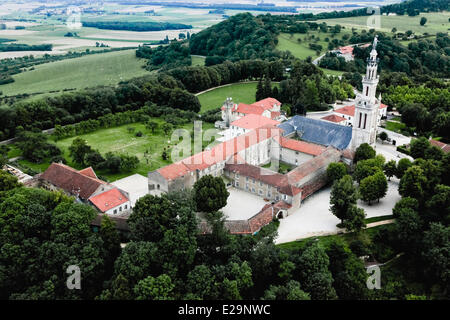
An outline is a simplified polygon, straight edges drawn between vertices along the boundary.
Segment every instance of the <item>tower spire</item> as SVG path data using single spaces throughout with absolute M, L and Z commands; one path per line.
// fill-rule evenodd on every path
M 378 61 L 376 48 L 378 43 L 378 38 L 375 36 L 369 58 L 367 60 L 366 73 L 362 80 L 363 89 L 361 93 L 357 94 L 355 105 L 355 112 L 353 120 L 352 145 L 352 149 L 355 150 L 361 143 L 367 143 L 371 145 L 375 144 L 380 101 L 376 97 L 376 90 L 379 80 L 379 76 L 377 75 Z

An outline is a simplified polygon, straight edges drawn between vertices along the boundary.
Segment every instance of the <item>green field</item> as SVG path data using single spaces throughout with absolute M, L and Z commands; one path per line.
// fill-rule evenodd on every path
M 257 82 L 253 82 L 236 83 L 217 88 L 199 95 L 198 96 L 201 106 L 201 112 L 203 112 L 217 108 L 220 108 L 223 104 L 227 97 L 231 97 L 235 103 L 243 103 L 250 104 L 255 102 L 255 96 L 256 92 Z
M 318 57 L 315 50 L 309 49 L 309 43 L 314 43 L 322 46 L 321 54 L 325 53 L 328 49 L 328 43 L 324 39 L 328 37 L 331 41 L 333 38 L 331 33 L 324 33 L 317 31 L 310 31 L 306 34 L 296 33 L 292 34 L 282 33 L 279 35 L 278 40 L 277 49 L 283 51 L 289 51 L 296 57 L 300 59 L 306 59 L 309 55 L 313 58 Z M 351 34 L 351 28 L 343 28 L 340 33 L 335 36 L 336 39 L 341 39 L 346 34 Z M 309 39 L 307 38 L 314 35 L 314 38 L 319 38 L 319 41 L 314 41 L 314 39 Z M 300 37 L 301 42 L 297 42 Z
M 205 64 L 205 57 L 197 56 L 191 56 L 192 58 L 192 66 L 204 66 Z
M 156 130 L 154 134 L 141 123 L 134 123 L 111 128 L 103 129 L 90 133 L 78 136 L 86 140 L 89 146 L 98 151 L 103 155 L 109 152 L 120 154 L 134 155 L 138 157 L 140 162 L 137 168 L 131 172 L 123 172 L 116 174 L 112 174 L 106 171 L 98 170 L 97 174 L 112 181 L 137 173 L 146 176 L 149 171 L 152 171 L 171 163 L 171 161 L 162 159 L 162 152 L 165 147 L 171 147 L 178 144 L 178 141 L 170 141 L 170 137 L 165 136 L 161 129 Z M 82 169 L 82 167 L 72 162 L 69 153 L 68 148 L 76 137 L 70 137 L 56 142 L 57 146 L 61 148 L 68 165 L 78 169 Z M 47 161 L 40 164 L 35 164 L 22 159 L 18 163 L 29 167 L 38 172 L 44 172 L 50 163 Z M 187 124 L 179 127 L 192 132 L 193 124 Z M 203 130 L 214 128 L 214 124 L 203 123 Z M 143 133 L 143 137 L 136 137 L 135 133 L 139 131 Z M 158 118 L 153 119 L 161 125 L 164 121 Z M 129 126 L 136 130 L 132 133 L 128 132 Z M 148 156 L 143 156 L 147 150 Z M 209 143 L 203 142 L 204 145 Z
M 114 85 L 121 81 L 144 75 L 149 73 L 141 67 L 145 64 L 145 60 L 136 58 L 134 50 L 121 51 L 90 55 L 78 58 L 70 59 L 48 63 L 36 66 L 34 70 L 21 73 L 13 76 L 16 82 L 0 86 L 0 89 L 4 95 L 11 96 L 26 93 L 46 93 L 50 91 L 69 89 L 81 89 L 101 85 Z
M 438 32 L 448 32 L 450 26 L 449 24 L 450 12 L 441 12 L 437 13 L 421 13 L 417 16 L 411 17 L 407 15 L 399 16 L 380 16 L 380 28 L 376 30 L 391 32 L 392 28 L 397 28 L 398 32 L 403 32 L 410 30 L 418 34 L 428 33 L 431 34 L 435 34 Z M 339 24 L 351 28 L 353 27 L 363 29 L 369 29 L 374 28 L 372 23 L 368 22 L 368 17 L 351 17 L 347 18 L 328 19 L 324 20 L 328 25 L 334 25 Z M 427 22 L 424 26 L 420 26 L 419 22 L 422 16 L 427 18 Z

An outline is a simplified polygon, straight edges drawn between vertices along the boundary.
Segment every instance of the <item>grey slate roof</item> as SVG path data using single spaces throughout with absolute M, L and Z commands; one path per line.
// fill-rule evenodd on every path
M 309 142 L 326 146 L 332 146 L 338 149 L 343 150 L 349 146 L 352 138 L 352 127 L 344 126 L 328 122 L 304 117 L 302 116 L 296 115 L 277 126 L 283 130 L 283 136 L 287 136 L 295 131 L 298 133 L 302 140 Z

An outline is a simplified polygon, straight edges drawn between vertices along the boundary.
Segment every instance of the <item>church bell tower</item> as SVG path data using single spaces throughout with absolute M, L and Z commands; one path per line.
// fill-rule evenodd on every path
M 375 36 L 370 54 L 370 56 L 367 61 L 366 73 L 362 81 L 363 88 L 361 93 L 358 93 L 355 102 L 355 113 L 353 118 L 352 139 L 352 150 L 354 151 L 363 143 L 367 143 L 373 147 L 374 147 L 377 135 L 377 121 L 379 109 L 381 101 L 376 98 L 376 89 L 379 81 L 379 77 L 377 74 L 378 61 L 376 47 L 378 41 L 377 36 Z

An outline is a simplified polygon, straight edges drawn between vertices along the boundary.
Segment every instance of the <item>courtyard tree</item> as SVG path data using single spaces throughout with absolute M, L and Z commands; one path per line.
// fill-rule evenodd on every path
M 377 155 L 375 158 L 364 160 L 359 161 L 356 165 L 353 177 L 359 183 L 365 178 L 369 176 L 373 175 L 378 172 L 382 172 L 383 171 L 384 161 L 384 157 L 381 155 Z
M 225 183 L 221 177 L 214 177 L 211 175 L 205 175 L 196 182 L 193 187 L 194 197 L 194 201 L 199 211 L 211 213 L 216 211 L 226 206 L 229 193 L 226 189 Z
M 397 166 L 396 172 L 395 174 L 398 179 L 401 179 L 406 171 L 411 165 L 412 167 L 412 162 L 407 158 L 403 158 L 398 161 Z
M 420 203 L 423 199 L 424 194 L 424 190 L 427 180 L 421 167 L 413 165 L 407 169 L 400 181 L 399 186 L 399 192 L 402 197 L 411 197 L 417 199 Z
M 72 143 L 69 147 L 69 154 L 72 158 L 74 162 L 78 164 L 83 165 L 85 164 L 85 158 L 87 154 L 89 154 L 92 150 L 85 140 L 79 137 L 76 137 L 72 142 Z
M 385 176 L 383 172 L 379 171 L 373 175 L 365 178 L 361 181 L 359 188 L 361 199 L 366 202 L 370 203 L 372 201 L 382 198 L 386 195 L 388 187 L 387 181 Z
M 388 134 L 384 131 L 382 131 L 378 136 L 383 143 L 388 139 Z
M 333 162 L 328 165 L 327 170 L 327 177 L 329 182 L 334 183 L 334 181 L 339 180 L 347 174 L 347 169 L 344 163 L 340 162 Z
M 357 197 L 357 192 L 350 175 L 345 175 L 344 177 L 334 183 L 331 190 L 330 201 L 331 206 L 330 209 L 335 216 L 340 219 L 342 224 L 349 216 L 349 210 L 352 205 L 356 205 Z
M 390 178 L 394 176 L 396 173 L 397 168 L 395 160 L 391 160 L 384 164 L 383 169 L 385 174 L 388 178 L 389 182 L 390 180 Z
M 354 162 L 356 163 L 361 160 L 364 160 L 374 158 L 376 154 L 375 150 L 367 143 L 363 143 L 357 148 L 355 153 Z
M 421 158 L 425 159 L 425 154 L 426 150 L 430 147 L 430 142 L 425 137 L 421 137 L 416 139 L 412 139 L 410 146 L 410 154 L 414 159 Z
M 302 290 L 299 281 L 292 280 L 283 285 L 270 285 L 269 289 L 265 291 L 263 299 L 266 300 L 312 300 L 309 294 Z

